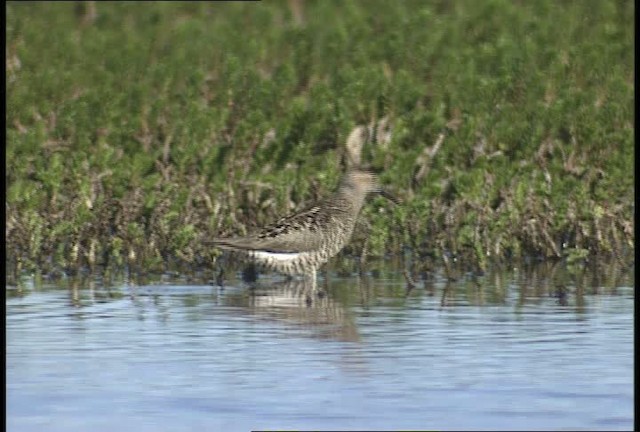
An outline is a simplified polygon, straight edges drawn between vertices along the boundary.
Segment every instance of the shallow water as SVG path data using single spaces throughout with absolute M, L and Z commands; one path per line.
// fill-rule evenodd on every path
M 406 296 L 402 272 L 383 268 L 374 278 L 338 277 L 333 271 L 318 281 L 327 294 L 308 298 L 303 281 L 287 282 L 264 276 L 256 289 L 233 279 L 223 288 L 176 279 L 142 283 L 65 280 L 52 284 L 26 279 L 17 287 L 7 287 L 7 431 L 96 431 L 125 430 L 146 431 L 292 429 L 503 429 L 625 430 L 633 428 L 633 272 L 626 273 L 545 267 L 541 269 L 494 272 L 478 278 L 466 275 L 449 284 L 440 273 L 432 276 Z

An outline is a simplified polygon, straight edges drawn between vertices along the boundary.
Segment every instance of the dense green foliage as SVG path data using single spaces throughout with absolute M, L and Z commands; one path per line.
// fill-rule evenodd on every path
M 299 1 L 253 3 L 182 2 L 12 3 L 7 4 L 7 82 L 6 207 L 8 268 L 45 270 L 135 264 L 149 270 L 174 262 L 209 266 L 216 252 L 202 246 L 200 239 L 218 234 L 241 233 L 301 207 L 334 188 L 343 166 L 346 139 L 353 128 L 389 119 L 391 140 L 371 139 L 364 145 L 363 162 L 383 170 L 382 181 L 405 200 L 395 208 L 376 198 L 370 206 L 349 250 L 358 254 L 366 238 L 367 253 L 397 252 L 406 245 L 436 265 L 453 254 L 483 268 L 489 259 L 527 256 L 575 260 L 610 253 L 622 260 L 634 249 L 633 201 L 634 3 L 630 1 L 487 0 L 483 1 Z

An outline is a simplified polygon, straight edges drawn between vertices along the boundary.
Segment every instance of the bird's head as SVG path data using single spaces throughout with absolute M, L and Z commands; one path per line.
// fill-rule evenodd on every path
M 382 187 L 379 182 L 378 176 L 374 173 L 368 170 L 362 169 L 350 169 L 344 176 L 341 183 L 341 188 L 347 193 L 364 197 L 370 193 L 376 193 L 381 195 L 396 204 L 400 201 L 394 196 L 384 189 Z

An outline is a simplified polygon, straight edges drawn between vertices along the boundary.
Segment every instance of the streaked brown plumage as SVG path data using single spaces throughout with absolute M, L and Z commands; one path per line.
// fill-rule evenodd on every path
M 393 200 L 378 184 L 376 176 L 370 172 L 358 169 L 350 169 L 343 177 L 336 192 L 302 211 L 280 219 L 274 223 L 265 227 L 255 234 L 244 237 L 219 238 L 206 242 L 218 247 L 243 254 L 262 267 L 289 275 L 303 274 L 314 278 L 316 270 L 339 252 L 350 240 L 358 215 L 369 193 L 379 193 Z

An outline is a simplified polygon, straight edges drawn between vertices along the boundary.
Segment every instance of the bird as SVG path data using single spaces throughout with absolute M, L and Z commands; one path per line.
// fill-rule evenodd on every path
M 284 217 L 248 236 L 210 239 L 206 243 L 221 249 L 239 253 L 259 267 L 292 277 L 298 274 L 315 282 L 317 270 L 331 258 L 339 253 L 350 240 L 359 214 L 369 194 L 378 194 L 398 205 L 399 200 L 380 186 L 377 176 L 368 170 L 359 168 L 349 168 L 342 177 L 338 187 L 334 193 L 298 212 Z

